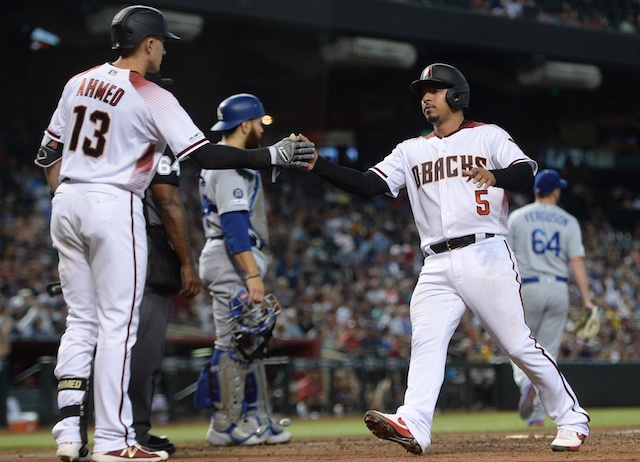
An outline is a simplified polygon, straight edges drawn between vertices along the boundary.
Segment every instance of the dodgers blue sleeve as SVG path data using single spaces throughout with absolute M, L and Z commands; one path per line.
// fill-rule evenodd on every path
M 247 211 L 235 211 L 225 213 L 220 216 L 223 234 L 225 243 L 229 252 L 233 255 L 243 251 L 251 250 L 251 242 L 249 236 L 249 215 Z

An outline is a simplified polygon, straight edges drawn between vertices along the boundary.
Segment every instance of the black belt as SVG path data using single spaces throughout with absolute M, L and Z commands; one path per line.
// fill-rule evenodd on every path
M 522 280 L 522 284 L 535 283 L 539 282 L 542 280 L 543 282 L 546 278 L 560 282 L 567 282 L 568 279 L 566 277 L 556 276 L 551 276 L 549 277 L 543 277 L 541 278 L 537 277 L 523 278 Z
M 430 246 L 430 250 L 436 254 L 437 254 L 457 249 L 465 247 L 476 242 L 476 238 L 475 234 L 471 234 L 463 237 L 449 239 L 447 240 Z M 485 238 L 491 238 L 496 235 L 493 233 L 485 233 Z

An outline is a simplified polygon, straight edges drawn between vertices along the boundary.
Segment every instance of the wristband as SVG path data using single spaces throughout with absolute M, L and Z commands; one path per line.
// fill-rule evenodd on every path
M 275 147 L 276 146 L 270 146 L 268 147 L 269 151 L 271 164 L 275 166 L 277 163 L 277 151 Z
M 260 274 L 259 272 L 251 275 L 248 275 L 244 277 L 244 280 L 246 280 L 258 277 L 260 276 Z

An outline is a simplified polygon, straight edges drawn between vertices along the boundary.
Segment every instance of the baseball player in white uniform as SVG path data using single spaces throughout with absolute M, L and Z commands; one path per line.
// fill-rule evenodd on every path
M 266 203 L 260 172 L 250 169 L 231 170 L 201 170 L 199 188 L 202 207 L 202 220 L 206 241 L 199 259 L 200 275 L 212 296 L 215 331 L 215 349 L 210 363 L 209 380 L 200 384 L 206 388 L 212 383 L 211 402 L 213 414 L 206 438 L 211 445 L 246 445 L 287 443 L 291 438 L 291 434 L 270 418 L 266 374 L 263 357 L 245 358 L 233 342 L 234 324 L 229 321 L 232 315 L 230 304 L 240 290 L 246 290 L 249 304 L 262 302 L 265 297 L 264 279 L 271 258 L 262 251 L 269 242 Z M 243 148 L 258 148 L 263 132 L 262 119 L 265 115 L 263 104 L 256 96 L 245 92 L 227 97 L 217 108 L 218 121 L 210 128 L 215 132 L 222 132 L 221 143 Z
M 371 410 L 365 414 L 365 423 L 377 437 L 397 442 L 410 452 L 421 455 L 431 446 L 431 428 L 437 399 L 443 382 L 448 344 L 466 309 L 472 310 L 495 341 L 526 374 L 536 389 L 546 410 L 558 427 L 558 432 L 550 447 L 555 451 L 577 450 L 589 432 L 589 418 L 551 355 L 537 343 L 525 321 L 520 291 L 521 281 L 514 255 L 507 241 L 507 198 L 504 190 L 523 190 L 531 187 L 537 166 L 501 127 L 464 119 L 463 109 L 469 106 L 470 88 L 464 76 L 456 67 L 436 62 L 424 68 L 420 78 L 410 85 L 410 90 L 421 98 L 422 112 L 435 129 L 430 135 L 406 140 L 397 145 L 388 156 L 364 173 L 319 158 L 307 168 L 342 189 L 365 198 L 386 194 L 396 197 L 402 188 L 406 188 L 421 241 L 420 246 L 425 258 L 410 304 L 412 331 L 411 357 L 404 403 L 393 415 Z
M 158 73 L 165 53 L 164 41 L 180 39 L 169 31 L 164 15 L 157 9 L 145 6 L 130 6 L 117 13 L 112 22 L 112 49 L 121 52 L 116 62 L 103 64 L 72 77 L 67 83 L 42 140 L 35 163 L 44 167 L 48 182 L 55 192 L 52 202 L 51 237 L 59 256 L 59 272 L 63 294 L 68 307 L 66 329 L 61 339 L 55 372 L 58 383 L 58 402 L 61 418 L 52 431 L 58 445 L 57 455 L 61 461 L 90 460 L 96 462 L 130 460 L 161 461 L 169 457 L 166 451 L 150 451 L 135 440 L 130 399 L 127 392 L 130 376 L 130 351 L 136 340 L 139 307 L 145 284 L 147 261 L 147 245 L 142 198 L 167 144 L 180 162 L 190 157 L 204 168 L 265 168 L 274 165 L 292 167 L 312 157 L 310 145 L 285 139 L 270 148 L 248 151 L 211 144 L 171 93 L 143 77 L 147 72 Z M 93 455 L 89 457 L 86 440 L 78 430 L 85 421 L 86 392 L 94 358 L 95 426 Z
M 534 185 L 535 201 L 512 212 L 508 218 L 509 230 L 508 241 L 516 256 L 521 276 L 522 287 L 521 291 L 527 323 L 531 329 L 533 337 L 555 358 L 558 354 L 565 328 L 569 305 L 568 279 L 571 272 L 579 291 L 584 307 L 589 310 L 593 305 L 589 292 L 589 283 L 584 260 L 585 253 L 580 224 L 576 218 L 558 206 L 562 189 L 569 185 L 555 170 L 547 169 L 536 174 Z M 544 425 L 545 411 L 530 381 L 522 370 L 512 363 L 514 380 L 522 393 L 518 405 L 519 413 L 529 426 Z

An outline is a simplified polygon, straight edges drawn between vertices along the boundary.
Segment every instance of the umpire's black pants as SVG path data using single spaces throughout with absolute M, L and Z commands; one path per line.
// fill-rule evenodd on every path
M 167 293 L 157 293 L 147 287 L 140 306 L 140 318 L 136 344 L 132 347 L 131 360 L 131 375 L 129 389 L 129 396 L 132 402 L 133 418 L 133 427 L 136 432 L 136 440 L 142 444 L 146 444 L 149 438 L 152 399 L 155 383 L 160 375 L 165 346 L 165 337 L 172 305 L 173 294 Z

